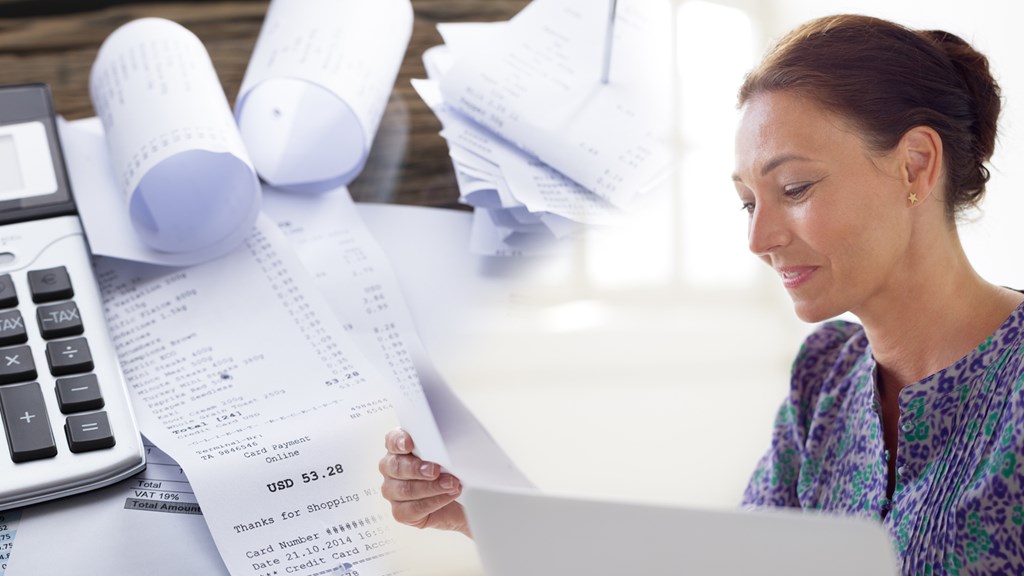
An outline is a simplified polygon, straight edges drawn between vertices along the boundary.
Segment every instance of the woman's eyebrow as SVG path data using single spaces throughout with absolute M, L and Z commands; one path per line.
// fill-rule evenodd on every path
M 764 165 L 761 170 L 761 176 L 765 176 L 785 163 L 793 161 L 811 161 L 813 159 L 795 154 L 783 154 L 773 158 Z M 734 173 L 731 179 L 735 182 L 743 182 L 738 173 Z

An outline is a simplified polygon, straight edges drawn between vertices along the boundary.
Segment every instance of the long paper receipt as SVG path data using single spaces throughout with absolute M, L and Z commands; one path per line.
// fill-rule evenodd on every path
M 262 218 L 243 248 L 213 263 L 178 271 L 100 258 L 96 265 L 109 323 L 143 432 L 184 468 L 227 568 L 234 575 L 393 574 L 390 512 L 379 494 L 380 477 L 376 469 L 382 435 L 396 423 L 377 374 L 342 327 L 277 228 Z

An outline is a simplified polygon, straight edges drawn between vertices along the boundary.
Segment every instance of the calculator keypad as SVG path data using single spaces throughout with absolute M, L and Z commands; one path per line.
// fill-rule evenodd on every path
M 27 272 L 31 301 L 39 305 L 35 309 L 36 324 L 40 335 L 46 341 L 44 353 L 50 373 L 55 376 L 70 376 L 57 379 L 54 392 L 61 412 L 68 415 L 64 423 L 63 435 L 71 452 L 77 453 L 110 448 L 116 444 L 106 412 L 98 411 L 105 406 L 97 376 L 91 373 L 94 363 L 78 306 L 72 299 L 74 292 L 67 268 L 61 266 Z M 23 314 L 17 307 L 19 300 L 10 273 L 0 276 L 0 410 L 12 461 L 21 462 L 54 457 L 58 452 L 51 424 L 47 415 L 45 394 L 39 383 L 34 381 L 38 376 L 32 347 L 23 343 L 29 340 Z
M 145 468 L 145 452 L 132 409 L 130 391 L 118 364 L 117 350 L 105 324 L 103 301 L 80 220 L 74 214 L 5 223 L 0 238 L 0 512 L 92 490 L 130 477 Z

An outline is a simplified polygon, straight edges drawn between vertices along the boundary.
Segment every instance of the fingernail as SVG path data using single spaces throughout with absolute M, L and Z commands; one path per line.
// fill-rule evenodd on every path
M 434 468 L 433 464 L 429 463 L 425 463 L 420 466 L 420 471 L 423 476 L 430 478 L 434 477 Z
M 407 451 L 407 444 L 406 437 L 403 435 L 400 437 L 397 442 L 398 449 L 403 452 Z
M 445 490 L 450 490 L 455 486 L 455 481 L 453 477 L 449 476 L 441 479 L 440 484 L 441 488 Z

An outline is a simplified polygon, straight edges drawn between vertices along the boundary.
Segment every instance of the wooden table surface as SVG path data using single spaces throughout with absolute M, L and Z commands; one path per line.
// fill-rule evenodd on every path
M 52 88 L 57 112 L 70 120 L 94 115 L 88 92 L 88 73 L 103 40 L 120 25 L 140 17 L 162 17 L 178 22 L 195 33 L 205 44 L 231 104 L 236 97 L 269 2 L 264 0 L 148 2 L 65 0 L 0 0 L 0 83 L 46 82 Z M 440 123 L 411 87 L 410 78 L 425 78 L 421 57 L 424 50 L 442 42 L 435 26 L 440 22 L 506 20 L 525 6 L 529 0 L 412 0 L 416 19 L 410 44 L 366 167 L 349 188 L 357 201 L 423 205 L 456 208 L 458 192 L 446 144 L 438 134 Z

